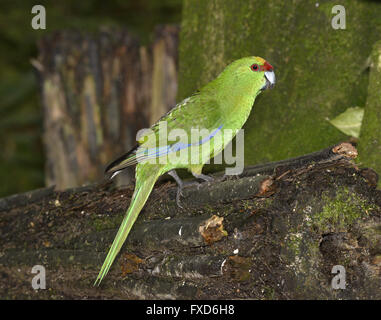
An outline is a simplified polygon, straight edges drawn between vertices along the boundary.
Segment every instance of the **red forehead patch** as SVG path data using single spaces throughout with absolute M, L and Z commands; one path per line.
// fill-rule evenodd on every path
M 273 69 L 272 65 L 270 65 L 266 60 L 262 66 L 260 66 L 260 71 L 272 71 Z

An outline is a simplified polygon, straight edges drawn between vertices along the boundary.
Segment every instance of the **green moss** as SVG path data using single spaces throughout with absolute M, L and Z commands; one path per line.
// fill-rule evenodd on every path
M 287 242 L 289 250 L 291 250 L 295 256 L 299 256 L 300 254 L 301 237 L 299 234 L 291 234 L 288 236 L 288 240 Z
M 270 287 L 264 287 L 263 290 L 263 294 L 265 299 L 272 300 L 276 299 L 276 293 L 274 288 Z
M 109 217 L 105 218 L 105 219 L 98 218 L 94 218 L 93 223 L 95 230 L 99 232 L 100 231 L 108 229 L 117 228 L 121 224 L 123 217 L 119 215 L 115 215 L 117 216 Z
M 369 214 L 369 211 L 375 209 L 374 205 L 368 203 L 368 201 L 362 198 L 357 194 L 349 192 L 349 190 L 345 188 L 338 190 L 334 199 L 331 198 L 325 194 L 321 200 L 326 203 L 321 211 L 313 216 L 313 226 L 317 228 L 321 233 L 332 231 L 338 232 L 339 231 L 345 231 L 357 220 L 364 216 Z
M 274 198 L 269 197 L 267 198 L 263 198 L 265 199 L 261 202 L 260 203 L 260 207 L 264 209 L 268 208 L 273 204 L 274 200 Z
M 381 41 L 379 41 L 374 45 L 371 57 L 371 66 L 370 79 L 368 89 L 368 95 L 365 107 L 364 116 L 361 129 L 358 148 L 359 152 L 359 157 L 358 161 L 364 166 L 370 167 L 377 171 L 381 175 L 381 133 L 380 129 L 381 109 L 381 98 L 380 94 L 381 88 Z M 381 187 L 381 181 L 380 179 L 378 186 Z
M 381 26 L 381 4 L 356 0 L 348 0 L 345 4 L 347 15 L 347 30 L 334 30 L 331 25 L 333 3 L 325 3 L 316 8 L 316 1 L 303 1 L 295 5 L 285 6 L 283 1 L 252 0 L 220 1 L 184 0 L 180 49 L 179 100 L 189 95 L 215 77 L 230 62 L 241 57 L 251 55 L 262 56 L 274 65 L 277 78 L 277 83 L 274 89 L 262 93 L 257 99 L 252 112 L 245 126 L 245 165 L 270 161 L 274 161 L 315 151 L 347 139 L 345 135 L 331 125 L 327 120 L 345 111 L 350 106 L 364 106 L 367 96 L 368 74 L 363 67 L 371 51 L 372 45 L 379 37 Z
M 368 215 L 371 210 L 376 210 L 375 205 L 371 204 L 365 199 L 347 188 L 342 188 L 337 190 L 335 195 L 324 193 L 317 201 L 323 203 L 321 211 L 316 212 L 308 211 L 301 205 L 292 218 L 283 222 L 288 226 L 285 231 L 282 258 L 290 271 L 290 276 L 297 278 L 298 287 L 294 289 L 302 296 L 305 295 L 309 288 L 318 286 L 319 281 L 316 277 L 321 267 L 321 254 L 319 247 L 320 234 L 331 232 L 346 232 L 359 219 Z M 379 237 L 375 237 L 371 229 L 368 233 L 372 241 L 374 249 L 379 242 Z M 349 264 L 350 260 L 345 256 L 340 258 L 343 264 Z M 315 202 L 311 207 L 317 207 Z M 313 295 L 320 295 L 317 291 Z
M 287 235 L 285 243 L 286 247 L 286 255 L 283 255 L 283 260 L 286 261 L 287 265 L 290 270 L 289 276 L 298 278 L 298 284 L 295 290 L 302 297 L 308 288 L 316 286 L 316 274 L 318 274 L 319 260 L 320 258 L 319 243 L 316 239 L 303 232 L 299 233 L 291 233 Z M 304 229 L 302 224 L 299 229 Z M 307 226 L 304 230 L 308 230 Z

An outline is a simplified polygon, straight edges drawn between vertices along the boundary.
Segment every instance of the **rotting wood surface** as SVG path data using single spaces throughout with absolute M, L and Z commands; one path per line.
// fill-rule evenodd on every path
M 49 188 L 0 200 L 0 297 L 8 299 L 32 298 L 39 299 L 237 299 L 380 299 L 381 247 L 381 191 L 376 189 L 378 176 L 372 169 L 359 169 L 351 160 L 357 156 L 357 150 L 347 142 L 302 157 L 246 168 L 240 177 L 226 177 L 216 174 L 214 182 L 186 188 L 181 199 L 183 208 L 176 207 L 176 184 L 170 180 L 161 180 L 156 186 L 117 259 L 99 288 L 92 285 L 127 208 L 134 187 L 118 189 L 111 182 L 59 192 Z M 46 289 L 35 291 L 30 284 L 34 275 L 30 271 L 35 264 L 46 268 Z M 334 276 L 332 267 L 341 264 L 346 270 L 346 289 L 333 289 L 331 283 Z

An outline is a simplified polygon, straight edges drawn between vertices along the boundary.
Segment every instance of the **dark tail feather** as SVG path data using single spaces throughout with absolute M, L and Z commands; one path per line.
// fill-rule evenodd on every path
M 125 168 L 131 165 L 136 164 L 135 158 L 134 156 L 136 151 L 138 147 L 138 145 L 135 146 L 135 147 L 125 154 L 121 156 L 108 165 L 106 169 L 105 170 L 105 174 L 111 174 L 117 171 L 123 170 Z

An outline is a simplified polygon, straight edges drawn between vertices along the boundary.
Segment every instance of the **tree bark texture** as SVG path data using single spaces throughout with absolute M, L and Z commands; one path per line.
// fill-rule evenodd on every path
M 381 191 L 376 189 L 378 175 L 371 169 L 358 169 L 352 160 L 358 153 L 351 144 L 344 143 L 303 157 L 247 168 L 240 177 L 225 177 L 215 174 L 215 182 L 185 188 L 181 208 L 176 206 L 176 185 L 171 181 L 161 181 L 152 193 L 108 275 L 99 288 L 92 285 L 123 217 L 133 188 L 116 188 L 110 183 L 60 191 L 50 188 L 2 199 L 0 205 L 0 297 L 8 299 L 30 298 L 35 299 L 105 299 L 109 298 L 134 299 L 381 299 Z M 46 290 L 33 290 L 31 283 L 34 276 L 30 271 L 35 264 L 46 268 Z M 332 269 L 339 264 L 345 268 L 346 289 L 334 289 Z
M 370 59 L 370 74 L 367 99 L 364 112 L 364 117 L 362 122 L 359 143 L 360 162 L 366 166 L 374 168 L 377 172 L 381 172 L 381 103 L 381 41 L 377 41 L 374 46 Z
M 369 59 L 374 43 L 380 39 L 381 25 L 381 3 L 376 1 L 349 0 L 342 4 L 345 10 L 346 24 L 344 29 L 333 29 L 332 20 L 338 14 L 332 12 L 335 5 L 340 4 L 335 1 L 296 0 L 286 4 L 280 0 L 240 0 L 236 1 L 222 0 L 184 0 L 180 38 L 179 99 L 186 97 L 218 75 L 228 63 L 245 56 L 261 56 L 274 66 L 277 82 L 273 90 L 268 90 L 260 95 L 255 102 L 253 110 L 245 126 L 245 159 L 246 165 L 275 161 L 305 154 L 324 148 L 348 138 L 329 123 L 328 119 L 333 119 L 350 107 L 365 106 L 368 99 L 367 108 L 376 103 L 374 96 L 380 91 L 368 92 L 374 80 L 375 74 L 369 78 Z M 377 151 L 375 158 L 380 159 L 380 142 L 370 141 L 381 126 L 380 117 L 372 120 L 365 120 L 364 127 L 373 121 L 373 126 L 363 130 L 372 130 L 372 134 L 363 133 L 362 144 L 377 144 L 377 149 L 372 147 L 368 154 L 362 147 L 360 152 L 366 152 L 362 158 L 372 157 Z M 365 112 L 370 115 L 375 112 L 370 110 Z
M 174 105 L 177 88 L 177 68 L 178 26 L 160 26 L 156 28 L 153 44 L 149 46 L 141 46 L 138 40 L 125 30 L 114 30 L 102 31 L 96 34 L 86 34 L 70 31 L 56 33 L 45 38 L 39 44 L 39 58 L 35 64 L 40 72 L 41 91 L 44 116 L 44 141 L 46 153 L 46 186 L 56 185 L 58 189 L 78 186 L 99 180 L 103 175 L 105 165 L 116 157 L 126 152 L 136 144 L 136 134 L 138 130 L 149 126 Z M 130 179 L 127 175 L 124 183 Z

